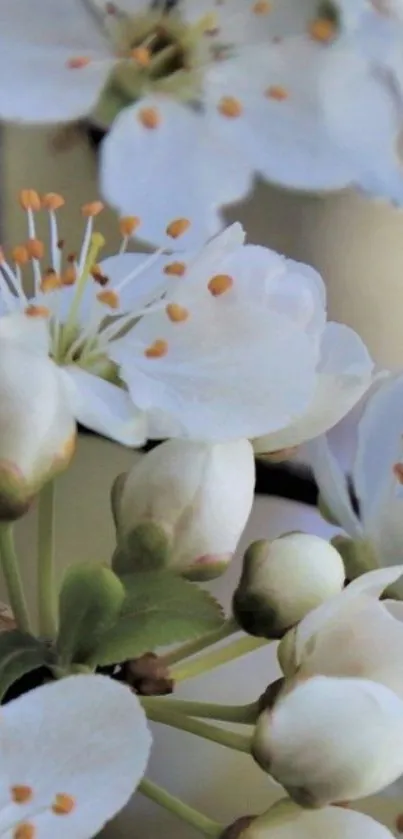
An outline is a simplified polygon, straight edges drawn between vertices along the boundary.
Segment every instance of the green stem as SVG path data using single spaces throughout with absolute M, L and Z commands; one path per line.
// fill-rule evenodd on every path
M 187 732 L 235 750 L 250 753 L 251 738 L 247 735 L 225 730 L 196 719 L 160 707 L 158 708 L 147 709 L 147 715 L 150 720 Z
M 171 677 L 177 682 L 196 677 L 257 649 L 269 643 L 266 639 L 258 638 L 250 636 L 243 637 L 224 647 L 206 654 L 187 664 L 180 666 L 171 668 L 170 673 Z
M 140 783 L 138 787 L 138 791 L 157 804 L 192 826 L 206 837 L 213 837 L 217 839 L 223 834 L 224 827 L 183 802 L 178 798 L 172 795 L 162 788 L 148 779 L 144 778 Z
M 165 665 L 170 666 L 179 662 L 229 637 L 239 631 L 239 627 L 233 618 L 229 618 L 225 622 L 219 629 L 211 631 L 194 640 L 185 643 L 163 657 L 163 661 Z
M 226 705 L 222 704 L 193 701 L 153 697 L 142 697 L 141 702 L 147 713 L 157 712 L 162 708 L 178 713 L 193 717 L 204 718 L 208 718 L 219 721 L 230 722 L 241 724 L 255 724 L 258 714 L 258 703 L 253 703 L 242 705 Z
M 55 486 L 53 480 L 44 486 L 39 496 L 38 517 L 38 563 L 37 567 L 38 579 L 38 609 L 40 634 L 48 638 L 56 638 L 57 630 L 56 605 L 56 597 L 54 577 L 54 552 Z
M 13 531 L 13 525 L 10 523 L 2 523 L 0 526 L 0 557 L 1 565 L 6 584 L 9 602 L 11 608 L 18 627 L 22 631 L 27 632 L 31 632 L 30 620 L 17 556 L 14 542 Z

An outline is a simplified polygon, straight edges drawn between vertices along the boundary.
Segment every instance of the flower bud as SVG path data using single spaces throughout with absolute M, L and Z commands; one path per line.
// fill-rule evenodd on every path
M 393 835 L 386 827 L 367 815 L 348 809 L 332 806 L 313 811 L 304 810 L 288 799 L 282 799 L 274 804 L 266 813 L 245 823 L 245 827 L 233 835 L 233 839 L 322 839 L 327 836 L 331 839 L 392 839 Z
M 0 348 L 0 521 L 10 521 L 16 519 L 26 512 L 33 497 L 42 485 L 67 466 L 73 452 L 76 432 L 75 421 L 68 408 L 63 386 L 58 369 L 49 358 L 11 340 L 2 340 Z
M 369 540 L 361 539 L 354 540 L 343 536 L 336 536 L 330 542 L 340 554 L 343 560 L 347 579 L 350 581 L 357 578 L 363 574 L 376 569 L 378 565 L 376 554 L 373 546 Z
M 339 554 L 327 541 L 316 536 L 302 533 L 291 533 L 272 541 L 260 540 L 252 543 L 245 553 L 241 578 L 233 600 L 234 614 L 241 627 L 249 634 L 269 638 L 281 638 L 287 630 L 298 622 L 311 610 L 330 597 L 342 590 L 345 577 L 343 563 Z
M 317 676 L 298 684 L 280 697 L 271 711 L 261 714 L 255 729 L 252 745 L 252 753 L 259 765 L 284 787 L 291 798 L 302 807 L 311 808 L 323 807 L 329 804 L 355 800 L 376 793 L 397 779 L 403 772 L 403 702 L 387 687 L 365 679 L 335 678 Z
M 126 571 L 144 568 L 144 559 L 151 565 L 164 565 L 193 580 L 208 580 L 220 575 L 226 568 L 233 555 L 250 513 L 253 501 L 254 483 L 254 458 L 251 444 L 245 440 L 221 444 L 207 444 L 178 440 L 170 440 L 151 451 L 135 464 L 115 497 L 114 509 L 117 526 L 118 550 L 124 559 Z M 153 550 L 158 552 L 158 561 L 154 562 Z

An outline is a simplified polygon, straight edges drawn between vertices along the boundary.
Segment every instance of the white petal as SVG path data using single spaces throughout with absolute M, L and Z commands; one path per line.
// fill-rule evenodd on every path
M 356 333 L 347 327 L 331 323 L 326 328 L 322 338 L 321 357 L 317 373 L 316 392 L 307 412 L 292 425 L 280 432 L 257 439 L 253 442 L 255 452 L 270 452 L 297 445 L 321 435 L 333 427 L 348 413 L 364 394 L 371 382 L 373 363 L 364 344 Z
M 108 820 L 125 805 L 145 771 L 151 742 L 144 713 L 138 701 L 128 688 L 104 677 L 91 675 L 71 677 L 35 690 L 2 708 L 2 722 L 0 736 L 0 751 L 2 770 L 0 778 L 0 836 L 9 836 L 8 831 L 22 820 L 34 825 L 36 839 L 89 839 L 97 834 Z M 57 794 L 70 795 L 74 800 L 74 809 L 67 815 L 56 815 L 51 809 Z M 26 804 L 12 803 L 11 786 L 29 786 L 32 790 L 32 800 Z
M 361 837 L 368 839 L 392 839 L 392 835 L 386 827 L 368 816 L 352 810 L 338 807 L 329 807 L 318 810 L 309 811 L 301 809 L 289 801 L 284 799 L 275 804 L 266 814 L 257 818 L 243 834 L 244 839 L 297 839 L 323 839 L 324 835 L 328 839 L 357 839 Z
M 0 318 L 0 340 L 10 341 L 31 352 L 48 355 L 50 344 L 50 338 L 48 322 L 47 318 L 37 317 L 30 317 L 17 311 L 15 314 L 5 315 Z
M 282 42 L 245 52 L 231 61 L 216 63 L 209 72 L 206 82 L 206 99 L 210 107 L 211 124 L 217 124 L 223 140 L 230 146 L 241 148 L 253 166 L 266 178 L 281 185 L 298 189 L 321 190 L 339 189 L 351 182 L 358 169 L 356 161 L 351 161 L 340 143 L 334 139 L 325 122 L 322 104 L 322 93 L 319 82 L 332 53 L 307 37 L 286 39 Z M 231 120 L 219 113 L 218 107 L 222 96 L 234 96 L 241 102 L 243 110 L 240 117 Z M 265 94 L 272 87 L 284 88 L 288 97 L 280 100 Z M 332 71 L 337 72 L 339 66 L 332 61 Z
M 149 304 L 165 290 L 168 284 L 168 277 L 162 270 L 166 264 L 173 261 L 172 257 L 162 256 L 149 268 L 140 273 L 140 268 L 144 266 L 150 255 L 143 253 L 124 253 L 109 257 L 100 262 L 100 270 L 109 280 L 108 288 L 118 288 L 120 308 L 121 312 L 133 310 L 134 314 Z M 139 275 L 119 289 L 120 283 L 137 270 L 139 271 Z
M 122 112 L 115 121 L 110 133 L 102 145 L 101 160 L 101 188 L 105 198 L 123 214 L 138 215 L 142 218 L 141 235 L 143 239 L 160 244 L 168 241 L 165 232 L 167 224 L 175 218 L 188 218 L 192 225 L 179 241 L 180 247 L 192 248 L 201 244 L 220 229 L 222 224 L 219 209 L 223 205 L 242 198 L 251 187 L 252 169 L 239 149 L 233 149 L 217 132 L 216 125 L 210 125 L 203 113 L 167 98 L 150 96 Z M 139 117 L 143 108 L 156 108 L 160 117 L 160 124 L 154 129 L 145 128 Z
M 362 526 L 353 508 L 350 497 L 346 478 L 336 458 L 332 453 L 326 435 L 307 443 L 306 452 L 322 497 L 339 524 L 352 538 L 360 538 L 362 534 Z
M 266 13 L 257 13 L 255 0 L 232 0 L 213 6 L 212 0 L 185 0 L 182 5 L 182 11 L 185 19 L 191 23 L 197 23 L 204 15 L 213 13 L 217 23 L 217 36 L 212 39 L 219 43 L 241 45 L 248 45 L 260 42 L 266 43 L 272 38 L 306 31 L 307 22 L 317 11 L 317 3 L 313 0 L 297 3 L 293 0 L 276 0 L 270 3 L 270 10 Z M 125 0 L 126 5 L 131 0 Z
M 72 365 L 61 370 L 67 390 L 71 409 L 79 423 L 124 445 L 133 446 L 138 446 L 143 444 L 147 437 L 145 419 L 141 412 L 134 407 L 126 391 L 113 384 L 87 372 L 77 366 Z

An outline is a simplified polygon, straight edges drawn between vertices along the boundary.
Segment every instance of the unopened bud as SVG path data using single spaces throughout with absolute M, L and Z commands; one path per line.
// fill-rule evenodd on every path
M 376 569 L 378 565 L 375 549 L 369 540 L 361 539 L 354 540 L 343 536 L 336 536 L 331 540 L 331 544 L 336 548 L 342 558 L 345 569 L 346 577 L 350 582 L 363 574 Z
M 281 638 L 287 630 L 296 624 L 310 611 L 318 605 L 342 590 L 345 577 L 343 564 L 340 555 L 327 541 L 316 536 L 302 533 L 291 533 L 272 541 L 262 540 L 253 543 L 245 553 L 241 578 L 233 600 L 234 615 L 242 628 L 249 634 L 269 638 Z

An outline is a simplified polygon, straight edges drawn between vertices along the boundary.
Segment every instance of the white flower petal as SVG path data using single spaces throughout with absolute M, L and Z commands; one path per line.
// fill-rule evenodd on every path
M 339 524 L 352 538 L 360 538 L 363 534 L 361 523 L 354 511 L 351 501 L 346 478 L 336 458 L 331 451 L 329 443 L 324 435 L 306 444 L 306 453 L 311 466 L 322 497 Z
M 317 810 L 304 810 L 286 799 L 278 802 L 265 814 L 257 818 L 243 834 L 243 839 L 297 839 L 323 839 L 324 835 L 328 839 L 357 839 L 362 836 L 366 839 L 392 839 L 392 834 L 386 827 L 365 814 L 348 809 L 332 806 Z
M 137 699 L 129 689 L 104 677 L 91 675 L 71 677 L 35 690 L 10 703 L 2 709 L 2 722 L 0 734 L 0 752 L 2 768 L 0 779 L 0 835 L 8 837 L 10 829 L 22 820 L 34 825 L 36 839 L 89 839 L 97 834 L 108 820 L 125 805 L 145 771 L 151 743 L 144 713 Z M 73 811 L 65 815 L 57 815 L 51 809 L 58 795 L 72 796 Z M 15 786 L 28 786 L 32 791 L 32 799 L 26 803 L 13 803 L 10 789 Z
M 373 363 L 363 342 L 353 330 L 335 323 L 329 323 L 324 331 L 321 347 L 321 357 L 317 372 L 316 392 L 307 412 L 292 425 L 277 433 L 256 439 L 253 443 L 255 452 L 260 453 L 267 453 L 301 444 L 322 434 L 330 429 L 348 413 L 364 394 L 371 382 Z
M 67 391 L 71 409 L 79 423 L 124 445 L 131 446 L 139 446 L 143 444 L 147 436 L 145 418 L 142 413 L 135 408 L 125 390 L 74 365 L 61 369 L 60 373 L 63 377 Z
M 150 255 L 143 253 L 124 253 L 109 257 L 100 262 L 100 270 L 109 279 L 108 289 L 118 288 L 120 312 L 140 310 L 149 304 L 168 287 L 168 276 L 162 271 L 166 264 L 173 261 L 172 257 L 162 256 L 149 268 L 140 273 L 141 266 L 145 264 Z M 119 289 L 119 284 L 137 270 L 139 271 L 139 275 Z
M 175 218 L 188 218 L 192 224 L 179 241 L 180 247 L 191 248 L 198 246 L 218 231 L 222 225 L 219 208 L 223 205 L 242 198 L 250 189 L 252 181 L 252 169 L 240 149 L 231 148 L 218 132 L 216 125 L 210 125 L 201 112 L 167 98 L 150 96 L 122 112 L 115 121 L 110 133 L 102 144 L 101 159 L 101 189 L 106 199 L 122 213 L 139 215 L 142 220 L 141 235 L 143 239 L 160 244 L 167 241 L 165 233 L 167 224 Z M 149 108 L 156 109 L 161 123 L 154 129 L 146 128 L 141 121 L 141 112 Z
M 24 313 L 16 312 L 16 313 L 0 317 L 0 340 L 10 341 L 31 352 L 48 355 L 50 344 L 50 339 L 47 319 L 40 317 L 27 317 Z
M 275 0 L 267 5 L 267 11 L 258 12 L 255 0 L 230 0 L 226 2 L 214 5 L 211 0 L 183 0 L 182 11 L 184 18 L 191 23 L 197 23 L 204 15 L 213 14 L 217 22 L 217 35 L 214 40 L 220 43 L 228 43 L 242 46 L 260 42 L 267 43 L 272 37 L 279 37 L 305 31 L 309 19 L 314 16 L 317 11 L 317 0 L 311 0 L 296 4 L 294 0 Z M 131 0 L 125 0 L 126 5 Z

